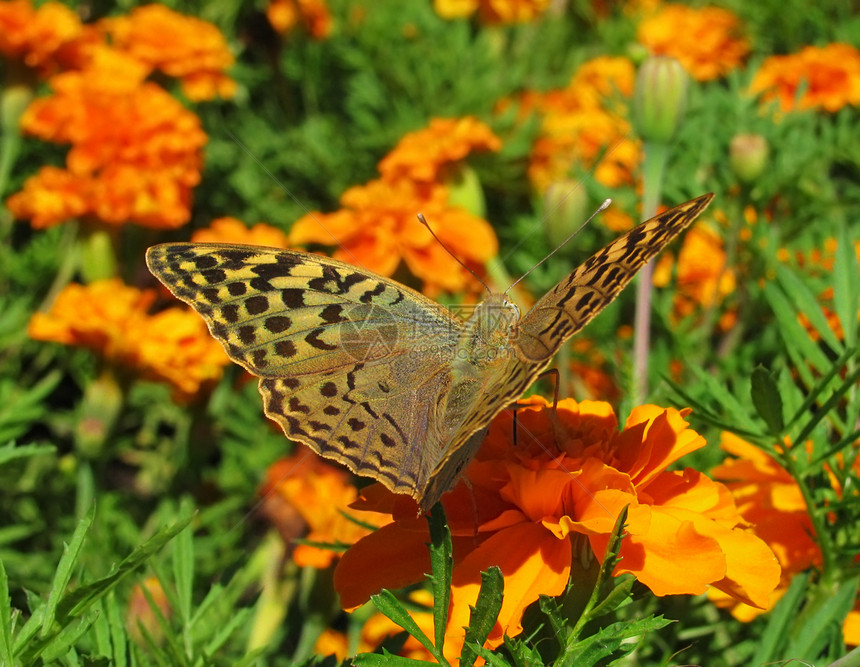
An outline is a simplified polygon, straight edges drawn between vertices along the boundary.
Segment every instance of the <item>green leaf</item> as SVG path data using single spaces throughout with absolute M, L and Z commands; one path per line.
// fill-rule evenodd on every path
M 464 644 L 459 663 L 461 667 L 468 667 L 473 665 L 477 656 L 476 649 L 482 646 L 487 639 L 495 624 L 502 605 L 504 581 L 500 568 L 494 566 L 481 573 L 482 583 L 475 606 L 471 608 L 469 625 L 466 630 Z
M 844 619 L 854 606 L 860 579 L 854 577 L 822 590 L 818 590 L 809 605 L 796 616 L 790 634 L 791 640 L 785 650 L 785 654 L 800 659 L 815 660 L 820 652 L 826 645 L 833 628 L 841 629 Z
M 108 593 L 114 586 L 144 563 L 153 555 L 159 551 L 190 523 L 195 517 L 192 515 L 180 516 L 173 525 L 164 527 L 143 544 L 138 547 L 110 571 L 108 575 L 90 583 L 82 586 L 63 598 L 57 608 L 57 617 L 63 622 L 66 618 L 80 614 L 97 600 Z
M 45 608 L 42 626 L 40 633 L 40 638 L 45 639 L 53 630 L 53 625 L 57 612 L 58 607 L 65 592 L 72 575 L 72 571 L 80 554 L 85 539 L 95 515 L 95 505 L 92 505 L 87 515 L 80 520 L 69 544 L 64 546 L 63 553 L 58 565 Z
M 38 445 L 32 444 L 17 446 L 13 443 L 10 443 L 0 448 L 0 466 L 5 465 L 11 461 L 18 459 L 53 454 L 56 452 L 56 447 L 49 445 Z
M 805 362 L 811 364 L 818 372 L 824 372 L 829 365 L 827 357 L 817 344 L 811 339 L 806 331 L 797 320 L 798 311 L 781 290 L 775 285 L 767 282 L 764 287 L 764 294 L 774 313 L 780 325 L 780 332 L 799 371 Z
M 63 656 L 71 650 L 77 642 L 90 628 L 94 622 L 98 614 L 96 611 L 92 612 L 67 625 L 59 632 L 36 653 L 30 658 L 40 657 L 42 661 L 49 664 Z
M 752 401 L 759 415 L 767 424 L 771 434 L 775 439 L 780 440 L 784 429 L 783 404 L 777 385 L 773 377 L 764 367 L 759 365 L 753 371 L 751 378 L 751 395 Z
M 661 617 L 648 616 L 644 618 L 614 623 L 587 637 L 578 642 L 567 647 L 562 655 L 556 660 L 555 665 L 566 667 L 591 667 L 619 651 L 623 656 L 634 650 L 639 643 L 628 641 L 664 627 L 675 621 Z
M 437 502 L 428 517 L 428 521 L 431 541 L 430 546 L 431 573 L 430 580 L 434 598 L 433 614 L 434 620 L 435 646 L 442 653 L 444 641 L 450 603 L 452 572 L 453 568 L 452 544 L 450 532 L 447 526 L 444 511 L 441 503 Z
M 394 655 L 384 650 L 382 654 L 370 653 L 365 653 L 354 656 L 351 660 L 352 665 L 374 667 L 425 667 L 428 663 L 424 661 Z
M 777 276 L 777 281 L 794 305 L 796 312 L 804 314 L 812 326 L 821 337 L 824 342 L 837 352 L 841 352 L 844 347 L 831 328 L 822 310 L 819 298 L 812 291 L 800 278 L 797 274 L 784 265 L 780 264 L 776 268 Z
M 188 627 L 191 617 L 194 570 L 194 554 L 193 531 L 190 525 L 177 534 L 173 542 L 172 563 L 176 594 L 178 604 L 176 609 L 184 627 Z M 182 514 L 193 512 L 190 504 L 184 500 L 182 504 Z
M 0 664 L 9 665 L 13 665 L 12 638 L 12 621 L 13 619 L 8 578 L 1 558 L 0 561 Z
M 371 600 L 378 610 L 418 640 L 434 657 L 441 664 L 448 664 L 443 655 L 434 645 L 418 626 L 408 613 L 400 601 L 388 589 L 383 589 L 379 594 L 371 596 Z
M 840 230 L 837 246 L 834 268 L 834 308 L 843 329 L 845 346 L 854 347 L 858 340 L 858 328 L 857 305 L 860 301 L 860 282 L 857 277 L 860 273 L 860 268 L 854 246 L 847 232 L 847 226 L 843 225 Z
M 787 591 L 767 617 L 768 621 L 764 631 L 758 639 L 756 653 L 748 664 L 761 665 L 777 660 L 784 652 L 783 648 L 790 636 L 788 628 L 795 618 L 806 593 L 809 577 L 808 573 L 799 573 L 793 577 Z

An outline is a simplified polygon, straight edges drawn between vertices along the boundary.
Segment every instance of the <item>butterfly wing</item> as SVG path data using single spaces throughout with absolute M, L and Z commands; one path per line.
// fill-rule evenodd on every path
M 641 268 L 692 222 L 708 206 L 714 194 L 706 194 L 666 211 L 639 225 L 592 256 L 546 294 L 520 321 L 514 344 L 525 361 L 540 364 L 539 373 L 551 359 L 563 342 L 579 331 L 607 305 L 611 303 Z
M 462 323 L 441 306 L 410 289 L 385 278 L 329 258 L 300 252 L 239 245 L 172 243 L 149 248 L 146 261 L 152 273 L 176 295 L 203 316 L 213 336 L 220 341 L 231 358 L 259 378 L 266 414 L 280 424 L 288 437 L 346 465 L 356 473 L 378 479 L 391 490 L 419 497 L 445 446 L 437 412 L 450 383 L 450 368 L 444 361 L 456 345 Z

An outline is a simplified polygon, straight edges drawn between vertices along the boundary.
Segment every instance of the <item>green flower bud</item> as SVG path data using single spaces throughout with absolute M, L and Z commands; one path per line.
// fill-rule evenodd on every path
M 475 171 L 465 163 L 454 163 L 445 167 L 440 175 L 439 180 L 447 186 L 449 193 L 449 203 L 453 206 L 459 206 L 478 217 L 485 217 L 486 211 L 484 195 L 481 183 Z
M 645 61 L 638 71 L 634 90 L 633 105 L 633 121 L 640 138 L 646 141 L 665 144 L 671 140 L 681 123 L 685 110 L 689 77 L 681 64 L 675 59 L 662 56 L 652 56 Z
M 554 248 L 560 245 L 583 223 L 590 213 L 588 209 L 588 198 L 581 184 L 571 180 L 553 182 L 547 189 L 543 198 L 543 221 L 545 233 L 550 245 Z
M 738 134 L 733 137 L 730 143 L 730 164 L 734 173 L 742 183 L 750 183 L 754 181 L 764 172 L 769 156 L 769 146 L 766 139 L 762 136 L 757 134 Z

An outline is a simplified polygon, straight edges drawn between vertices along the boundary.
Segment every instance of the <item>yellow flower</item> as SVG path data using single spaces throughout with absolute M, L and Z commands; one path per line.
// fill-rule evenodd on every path
M 466 17 L 478 11 L 481 21 L 488 24 L 511 23 L 525 22 L 533 20 L 549 8 L 551 4 L 551 0 L 434 0 L 434 7 L 437 13 L 444 18 L 449 19 Z
M 782 111 L 788 111 L 820 108 L 833 113 L 847 105 L 860 105 L 860 51 L 848 44 L 834 43 L 822 48 L 810 46 L 795 54 L 771 57 L 765 60 L 752 82 L 750 90 L 753 94 L 761 94 L 764 101 L 777 100 Z
M 223 217 L 213 221 L 208 228 L 197 230 L 191 235 L 191 241 L 199 243 L 228 243 L 253 245 L 282 248 L 289 248 L 288 236 L 279 229 L 263 223 L 259 223 L 249 228 L 241 221 L 231 217 Z
M 652 54 L 670 56 L 681 62 L 693 78 L 704 81 L 721 77 L 741 64 L 749 50 L 748 42 L 738 35 L 740 31 L 740 23 L 737 17 L 729 11 L 715 7 L 694 8 L 678 4 L 663 5 L 656 14 L 644 20 L 639 26 L 638 39 Z
M 25 112 L 21 120 L 23 131 L 49 141 L 72 144 L 67 159 L 67 173 L 48 167 L 25 183 L 23 191 L 11 197 L 7 204 L 16 217 L 32 219 L 34 226 L 43 227 L 61 223 L 71 217 L 89 214 L 108 224 L 122 224 L 129 221 L 154 228 L 176 228 L 190 219 L 191 189 L 199 182 L 203 148 L 207 139 L 198 117 L 155 84 L 143 82 L 148 69 L 135 59 L 107 47 L 94 47 L 87 69 L 61 73 L 49 80 L 54 92 L 51 96 L 35 100 Z
M 233 64 L 233 58 L 223 36 L 214 25 L 196 18 L 182 15 L 160 4 L 151 4 L 134 9 L 128 16 L 104 19 L 99 26 L 108 34 L 114 47 L 123 51 L 148 67 L 158 69 L 167 75 L 181 80 L 183 91 L 191 100 L 204 100 L 216 97 L 228 98 L 234 96 L 236 83 L 223 73 Z
M 281 34 L 288 32 L 301 23 L 311 36 L 316 39 L 322 39 L 330 35 L 332 24 L 331 15 L 324 0 L 271 0 L 266 8 L 266 15 L 274 30 Z
M 143 291 L 125 285 L 116 278 L 94 282 L 86 286 L 71 283 L 61 292 L 48 313 L 34 313 L 27 330 L 31 338 L 89 348 L 99 353 L 112 363 L 137 370 L 142 376 L 170 384 L 178 400 L 192 399 L 204 384 L 215 383 L 228 361 L 219 343 L 210 336 L 202 320 L 188 308 L 169 308 L 149 316 L 148 311 L 155 298 L 155 291 Z

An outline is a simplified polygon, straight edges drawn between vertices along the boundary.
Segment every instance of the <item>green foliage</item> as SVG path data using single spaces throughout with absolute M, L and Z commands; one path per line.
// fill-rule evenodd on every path
M 504 601 L 504 577 L 496 567 L 484 573 L 460 663 L 497 665 L 698 664 L 766 664 L 790 657 L 821 665 L 845 655 L 841 624 L 857 599 L 860 514 L 856 500 L 860 411 L 860 288 L 856 232 L 860 209 L 860 152 L 857 111 L 783 113 L 776 122 L 747 91 L 765 57 L 836 41 L 856 42 L 860 18 L 848 3 L 765 2 L 728 4 L 741 19 L 753 50 L 746 64 L 720 80 L 693 85 L 662 184 L 662 202 L 673 203 L 714 190 L 717 229 L 735 287 L 679 316 L 674 310 L 677 289 L 660 289 L 654 294 L 649 401 L 693 408 L 688 418 L 710 444 L 678 464 L 706 472 L 725 457 L 717 445 L 724 430 L 759 446 L 789 472 L 809 509 L 822 561 L 814 571 L 796 574 L 773 611 L 743 624 L 702 597 L 655 598 L 629 577 L 612 578 L 622 540 L 622 518 L 601 563 L 574 537 L 575 577 L 560 598 L 543 598 L 526 610 L 523 632 L 492 651 L 482 648 Z M 93 227 L 86 219 L 43 230 L 18 221 L 0 204 L 0 646 L 0 664 L 124 665 L 337 665 L 337 658 L 314 655 L 323 630 L 341 631 L 355 654 L 370 608 L 343 615 L 328 570 L 299 569 L 257 509 L 258 489 L 267 467 L 292 447 L 263 417 L 255 384 L 233 367 L 212 391 L 180 405 L 167 388 L 84 349 L 35 341 L 27 334 L 31 316 L 48 308 L 65 285 L 105 268 L 89 264 Z M 345 189 L 377 177 L 377 163 L 405 133 L 424 127 L 431 118 L 476 115 L 503 138 L 504 148 L 491 156 L 469 156 L 500 243 L 501 270 L 519 278 L 554 249 L 541 230 L 545 208 L 528 183 L 527 167 L 540 119 L 521 119 L 498 104 L 525 91 L 547 91 L 567 86 L 578 65 L 597 55 L 628 55 L 636 38 L 636 20 L 624 10 L 571 1 L 562 15 L 516 26 L 488 27 L 472 20 L 443 21 L 428 0 L 367 2 L 331 0 L 335 30 L 322 42 L 296 31 L 281 39 L 270 32 L 258 4 L 223 0 L 210 3 L 163 3 L 217 24 L 235 53 L 238 94 L 230 101 L 191 103 L 167 77 L 158 79 L 199 116 L 209 139 L 190 224 L 171 233 L 127 226 L 111 230 L 112 264 L 128 285 L 155 286 L 142 261 L 148 244 L 181 237 L 225 215 L 285 229 L 308 211 L 333 211 Z M 434 633 L 429 638 L 409 616 L 410 603 L 387 590 L 374 598 L 375 607 L 405 630 L 374 653 L 360 653 L 353 664 L 405 665 L 417 662 L 396 655 L 409 633 L 442 663 L 456 545 L 440 512 L 430 516 L 433 609 Z M 4 200 L 44 165 L 64 165 L 67 148 L 20 135 L 4 117 L 0 137 L 0 195 Z M 630 289 L 585 331 L 627 404 L 630 341 L 618 334 L 636 306 Z M 528 292 L 539 296 L 616 233 L 595 222 L 525 279 Z M 740 131 L 760 134 L 770 149 L 767 167 L 755 182 L 740 186 L 727 158 L 732 137 Z M 635 211 L 640 196 L 632 185 L 607 189 L 581 164 L 571 170 L 593 208 L 609 196 L 621 210 Z M 90 21 L 126 13 L 144 2 L 68 2 Z M 0 59 L 1 96 L 9 92 L 14 68 L 6 57 Z M 49 93 L 43 80 L 31 94 Z M 833 264 L 813 260 L 820 250 Z

